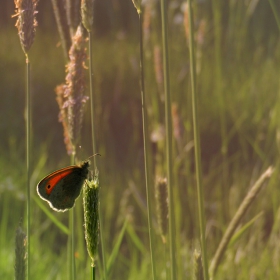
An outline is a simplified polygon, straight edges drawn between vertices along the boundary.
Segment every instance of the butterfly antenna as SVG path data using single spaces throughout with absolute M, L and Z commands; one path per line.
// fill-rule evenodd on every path
M 101 156 L 102 155 L 98 153 L 94 153 L 96 154 L 91 155 L 88 159 L 97 155 Z

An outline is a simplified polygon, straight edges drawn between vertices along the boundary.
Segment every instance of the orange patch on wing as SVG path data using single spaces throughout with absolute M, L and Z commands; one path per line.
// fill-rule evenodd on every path
M 65 177 L 73 172 L 74 168 L 68 168 L 66 169 L 60 170 L 56 172 L 52 175 L 46 183 L 46 193 L 49 195 L 51 193 L 53 189 L 59 181 Z

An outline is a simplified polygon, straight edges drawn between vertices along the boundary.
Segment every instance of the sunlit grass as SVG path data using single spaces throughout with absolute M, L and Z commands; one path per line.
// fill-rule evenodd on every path
M 223 25 L 220 41 L 221 46 L 217 46 L 215 29 L 208 9 L 199 3 L 194 10 L 196 32 L 203 40 L 196 44 L 198 69 L 197 74 L 197 87 L 199 100 L 198 113 L 200 121 L 203 183 L 205 187 L 206 238 L 208 259 L 210 263 L 227 226 L 250 188 L 267 168 L 272 165 L 276 167 L 273 177 L 268 181 L 242 219 L 240 229 L 261 212 L 262 213 L 227 250 L 220 265 L 215 279 L 279 278 L 279 200 L 278 175 L 280 102 L 279 95 L 279 42 L 276 21 L 262 27 L 258 22 L 263 10 L 257 8 L 251 15 L 242 5 L 229 7 L 227 24 Z M 109 279 L 151 279 L 143 155 L 141 105 L 139 82 L 139 55 L 137 33 L 118 34 L 94 39 L 93 47 L 96 101 L 96 136 L 98 151 L 102 156 L 99 160 L 101 214 L 103 218 L 105 251 L 108 262 Z M 25 208 L 24 191 L 24 100 L 22 75 L 24 68 L 17 37 L 13 29 L 0 33 L 1 82 L 0 129 L 1 138 L 0 181 L 0 279 L 13 279 L 15 232 Z M 176 240 L 178 279 L 190 278 L 193 270 L 193 251 L 200 250 L 194 173 L 188 44 L 182 22 L 172 16 L 180 13 L 170 6 L 170 86 L 172 93 L 172 100 L 177 106 L 177 115 L 181 129 L 180 140 L 176 139 L 173 144 L 174 164 L 172 172 L 174 176 L 174 212 L 176 224 Z M 61 48 L 57 46 L 58 36 L 52 32 L 40 32 L 39 24 L 36 40 L 30 55 L 32 62 L 32 93 L 34 100 L 34 119 L 33 130 L 34 144 L 31 197 L 36 196 L 35 186 L 42 177 L 54 170 L 68 164 L 60 125 L 57 121 L 58 108 L 55 102 L 54 87 L 64 79 L 64 60 Z M 64 279 L 67 274 L 66 248 L 67 236 L 48 215 L 43 212 L 37 202 L 32 199 L 31 232 L 31 247 L 32 279 L 40 279 L 44 274 L 51 279 Z M 160 128 L 164 123 L 164 106 L 162 89 L 156 78 L 154 54 L 160 50 L 161 40 L 152 28 L 150 36 L 145 43 L 145 81 L 147 96 L 148 125 L 154 140 L 150 154 L 153 175 L 158 172 L 165 176 L 165 151 Z M 158 279 L 168 279 L 169 271 L 165 262 L 168 257 L 162 242 L 153 206 L 152 225 L 157 234 L 154 243 Z M 84 243 L 82 222 L 77 226 L 79 245 L 76 253 L 77 279 L 90 279 L 90 262 L 85 250 L 79 250 Z M 90 109 L 88 105 L 81 137 L 82 141 L 78 157 L 84 159 L 91 155 L 90 122 Z M 67 215 L 52 212 L 58 221 L 67 226 Z M 102 273 L 99 256 L 97 260 L 96 279 L 101 279 Z M 206 20 L 204 31 L 199 29 L 201 19 Z M 217 80 L 215 67 L 220 67 L 221 78 Z M 222 145 L 228 148 L 226 158 L 221 151 Z M 225 201 L 228 201 L 228 213 L 224 216 Z M 224 201 L 222 191 L 225 187 L 227 196 Z M 226 133 L 222 135 L 221 125 L 225 125 Z M 216 17 L 222 14 L 222 10 L 217 10 Z M 152 25 L 157 20 L 152 17 Z M 224 174 L 225 163 L 228 169 Z M 217 56 L 220 60 L 217 66 Z

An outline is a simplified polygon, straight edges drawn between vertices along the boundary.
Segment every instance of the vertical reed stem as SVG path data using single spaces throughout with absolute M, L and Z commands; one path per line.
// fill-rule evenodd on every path
M 27 190 L 26 188 L 27 194 L 27 279 L 31 278 L 30 277 L 30 214 L 31 216 L 30 209 L 30 174 L 31 176 L 30 167 L 30 157 L 31 153 L 30 150 L 31 144 L 30 146 L 31 136 L 31 106 L 30 85 L 30 64 L 29 59 L 27 53 L 26 55 L 26 161 L 27 183 Z
M 92 146 L 93 154 L 97 153 L 96 152 L 96 143 L 95 139 L 94 122 L 95 118 L 94 117 L 94 103 L 93 84 L 93 69 L 92 65 L 93 61 L 92 52 L 92 32 L 88 32 L 89 38 L 89 73 L 90 91 L 90 95 L 91 113 L 91 124 L 92 142 Z M 96 157 L 93 157 L 94 163 L 94 169 L 97 168 L 96 161 Z
M 169 218 L 169 229 L 170 251 L 171 273 L 171 279 L 175 280 L 176 278 L 175 244 L 175 223 L 174 212 L 173 197 L 173 193 L 172 186 L 173 188 L 172 171 L 172 135 L 171 112 L 171 106 L 170 87 L 169 64 L 168 42 L 167 19 L 167 0 L 161 0 L 161 7 L 162 29 L 163 58 L 164 72 L 164 81 L 165 103 L 165 114 L 166 136 L 166 144 L 167 166 L 167 174 L 168 196 L 168 200 L 169 206 L 168 210 Z
M 91 275 L 91 279 L 94 280 L 95 280 L 95 266 L 92 266 L 92 268 L 91 273 L 92 271 Z
M 148 159 L 148 153 L 147 149 L 148 137 L 147 113 L 146 102 L 146 98 L 144 78 L 144 73 L 143 42 L 143 29 L 142 31 L 143 23 L 143 17 L 141 9 L 138 13 L 139 17 L 139 29 L 140 51 L 140 85 L 141 89 L 142 109 L 143 131 L 144 153 L 145 176 L 146 186 L 147 207 L 148 213 L 148 227 L 149 233 L 150 249 L 151 257 L 152 271 L 152 275 L 153 279 L 156 279 L 156 271 L 154 255 L 154 248 L 152 224 L 152 216 L 151 197 L 152 199 L 150 184 L 151 180 L 149 164 Z
M 204 277 L 205 280 L 209 280 L 208 271 L 207 252 L 205 236 L 205 226 L 204 203 L 204 195 L 202 183 L 201 158 L 200 146 L 199 123 L 197 111 L 197 102 L 196 79 L 196 71 L 194 43 L 193 13 L 192 12 L 192 0 L 188 0 L 189 16 L 190 38 L 189 42 L 190 54 L 191 79 L 192 97 L 193 121 L 194 140 L 195 152 L 195 157 L 196 173 L 197 185 L 198 207 L 199 218 L 200 232 L 200 236 L 202 253 L 202 257 Z
M 74 209 L 76 208 L 73 208 L 69 210 L 69 230 L 70 234 L 69 237 L 70 249 L 70 267 L 71 267 L 70 271 L 71 276 L 70 277 L 71 280 L 75 280 L 76 279 L 76 275 L 75 256 L 75 222 Z M 71 156 L 71 165 L 74 165 L 75 161 L 75 151 Z
M 93 69 L 92 65 L 93 65 L 92 44 L 92 31 L 88 32 L 89 36 L 89 72 L 90 90 L 90 94 L 91 114 L 91 118 L 92 146 L 93 154 L 97 153 L 96 152 L 96 142 L 94 128 L 94 118 L 95 120 L 94 113 L 94 104 L 93 83 Z M 106 261 L 104 245 L 103 232 L 103 227 L 102 218 L 99 210 L 99 227 L 100 239 L 102 255 L 102 259 L 104 271 L 104 279 L 106 280 L 107 279 L 106 266 Z M 96 171 L 97 169 L 96 157 L 92 157 L 94 158 L 94 167 Z M 95 265 L 92 269 L 92 273 L 95 273 Z M 94 276 L 93 280 L 94 278 L 95 280 L 95 274 Z

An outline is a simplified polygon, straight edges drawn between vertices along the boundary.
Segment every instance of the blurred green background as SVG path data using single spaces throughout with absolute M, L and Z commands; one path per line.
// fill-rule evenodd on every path
M 195 13 L 197 80 L 203 173 L 203 183 L 205 187 L 207 231 L 210 260 L 213 255 L 224 230 L 249 188 L 268 165 L 278 166 L 279 148 L 279 68 L 280 50 L 279 29 L 269 1 L 248 0 L 244 1 L 201 1 L 195 1 Z M 95 106 L 96 110 L 95 129 L 97 137 L 97 150 L 103 157 L 98 158 L 101 186 L 101 210 L 104 220 L 106 251 L 109 256 L 126 215 L 132 216 L 131 224 L 135 234 L 142 241 L 144 252 L 135 248 L 131 232 L 126 234 L 111 279 L 149 279 L 150 268 L 148 250 L 147 216 L 145 210 L 145 182 L 144 178 L 141 103 L 139 84 L 139 51 L 138 16 L 132 2 L 127 0 L 95 0 L 95 7 L 93 51 Z M 0 190 L 1 256 L 0 279 L 11 279 L 13 274 L 14 233 L 25 210 L 25 126 L 24 118 L 25 96 L 25 58 L 20 45 L 15 24 L 13 1 L 2 0 L 0 14 L 0 153 Z M 198 238 L 198 231 L 193 146 L 188 37 L 184 24 L 186 2 L 170 0 L 168 4 L 170 64 L 173 126 L 174 132 L 173 147 L 175 203 L 179 279 L 187 279 L 191 272 L 191 255 Z M 40 179 L 55 169 L 68 165 L 70 161 L 63 142 L 63 131 L 58 119 L 59 110 L 55 98 L 54 88 L 65 81 L 65 62 L 50 0 L 38 3 L 38 24 L 35 40 L 30 52 L 32 94 L 32 181 L 34 188 L 31 195 L 36 196 L 35 186 Z M 247 221 L 261 211 L 265 211 L 263 217 L 230 249 L 217 279 L 257 279 L 265 275 L 271 279 L 279 279 L 280 269 L 275 264 L 279 259 L 277 252 L 280 248 L 277 242 L 279 211 L 279 176 L 277 168 L 274 178 L 254 204 L 243 222 Z M 148 103 L 148 121 L 151 141 L 149 145 L 153 176 L 165 176 L 164 121 L 164 108 L 161 43 L 160 6 L 159 1 L 144 1 L 145 80 Z M 53 265 L 54 254 L 56 262 L 47 279 L 62 279 L 67 266 L 64 262 L 67 237 L 57 229 L 33 200 L 32 209 L 32 259 L 38 267 L 32 271 L 35 280 Z M 91 155 L 90 107 L 87 103 L 81 138 L 81 148 L 76 155 L 81 161 Z M 157 252 L 160 279 L 164 279 L 162 249 L 160 238 L 157 242 Z M 84 271 L 86 255 L 85 251 L 79 251 L 78 269 Z M 54 213 L 58 219 L 67 224 L 67 215 Z M 276 3 L 276 13 L 280 13 L 280 3 Z

